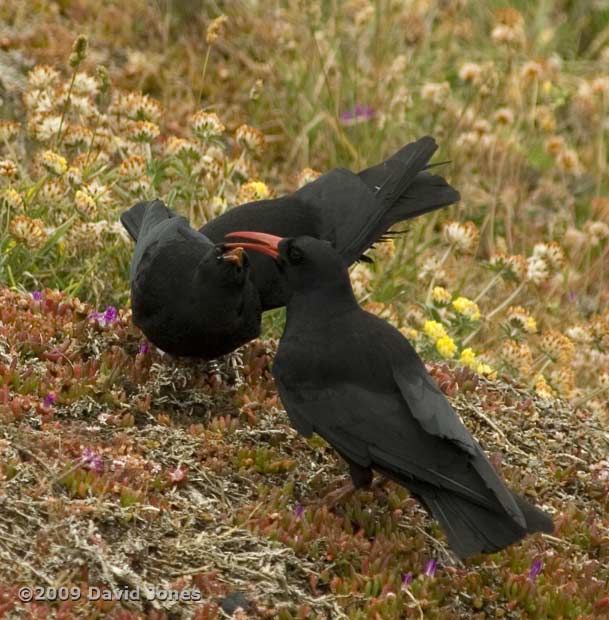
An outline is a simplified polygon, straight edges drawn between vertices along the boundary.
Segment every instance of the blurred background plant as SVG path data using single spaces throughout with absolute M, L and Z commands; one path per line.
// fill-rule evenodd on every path
M 368 308 L 398 325 L 428 359 L 454 360 L 490 377 L 503 373 L 549 398 L 559 396 L 607 415 L 609 375 L 608 245 L 609 213 L 606 130 L 609 101 L 609 11 L 599 2 L 584 11 L 578 2 L 495 3 L 355 0 L 337 3 L 171 2 L 106 3 L 103 10 L 89 0 L 29 4 L 10 0 L 0 7 L 0 58 L 1 76 L 0 175 L 2 208 L 1 273 L 4 284 L 28 288 L 56 287 L 99 305 L 128 303 L 128 266 L 132 245 L 118 223 L 118 214 L 138 200 L 159 197 L 198 225 L 233 205 L 290 191 L 334 165 L 358 169 L 379 161 L 401 145 L 429 132 L 440 142 L 439 160 L 451 160 L 441 170 L 462 193 L 461 204 L 413 223 L 406 234 L 373 249 L 374 265 L 357 265 L 351 274 L 358 295 Z M 280 334 L 281 312 L 266 317 L 267 334 Z

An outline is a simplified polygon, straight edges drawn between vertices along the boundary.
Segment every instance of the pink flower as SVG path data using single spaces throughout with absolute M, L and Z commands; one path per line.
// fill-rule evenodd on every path
M 543 569 L 543 564 L 541 559 L 536 559 L 532 562 L 529 574 L 529 579 L 533 584 Z
M 54 403 L 56 399 L 56 397 L 54 393 L 50 392 L 45 397 L 43 401 L 43 406 L 46 408 L 50 408 Z
M 88 315 L 88 317 L 93 319 L 102 327 L 112 323 L 117 320 L 118 316 L 118 310 L 113 306 L 108 306 L 104 312 L 93 312 Z
M 357 104 L 353 110 L 347 110 L 341 113 L 340 117 L 342 124 L 355 124 L 361 122 L 370 120 L 374 117 L 375 113 L 372 107 L 368 105 Z
M 435 559 L 430 559 L 426 564 L 424 570 L 424 574 L 429 577 L 434 577 L 435 573 L 437 569 L 437 560 Z
M 103 471 L 103 462 L 101 456 L 97 454 L 90 448 L 85 448 L 81 457 L 82 464 L 90 470 L 100 473 Z

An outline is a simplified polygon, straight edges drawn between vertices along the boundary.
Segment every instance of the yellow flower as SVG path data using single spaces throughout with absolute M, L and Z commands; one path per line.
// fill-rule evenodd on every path
M 549 399 L 555 397 L 552 389 L 542 374 L 538 374 L 535 379 L 535 390 L 538 395 L 545 399 Z
M 83 191 L 78 190 L 75 195 L 75 204 L 78 211 L 88 219 L 94 218 L 98 211 L 97 206 L 93 198 L 88 194 Z
M 527 333 L 535 333 L 537 330 L 536 320 L 531 316 L 529 314 L 527 310 L 520 306 L 516 306 L 514 307 L 510 307 L 507 312 L 507 320 L 510 325 L 516 328 L 521 329 Z
M 472 320 L 479 320 L 481 316 L 478 306 L 476 303 L 469 299 L 464 297 L 459 297 L 452 302 L 453 306 L 458 313 L 463 315 Z
M 492 367 L 485 363 L 480 362 L 476 366 L 476 372 L 481 375 L 486 376 L 491 380 L 495 380 L 497 377 L 497 373 Z
M 224 29 L 224 25 L 228 20 L 227 16 L 221 14 L 220 16 L 211 21 L 207 28 L 206 37 L 206 43 L 209 45 L 213 44 L 221 35 Z
M 448 336 L 443 336 L 436 341 L 436 348 L 442 357 L 447 358 L 453 358 L 457 349 L 457 347 L 453 340 Z
M 450 293 L 443 287 L 437 286 L 433 288 L 431 297 L 434 303 L 441 305 L 445 305 L 450 303 L 452 297 Z
M 265 199 L 269 197 L 271 193 L 267 185 L 263 182 L 254 180 L 251 180 L 241 186 L 237 198 L 237 202 L 240 204 L 244 202 L 250 202 Z
M 24 210 L 24 202 L 20 194 L 13 188 L 9 188 L 4 191 L 0 197 L 0 202 L 13 210 L 13 211 L 20 212 Z
M 551 329 L 543 334 L 540 341 L 540 348 L 545 353 L 555 362 L 559 362 L 563 364 L 570 364 L 575 354 L 575 348 L 574 344 L 568 337 L 561 333 Z
M 414 340 L 416 339 L 418 335 L 418 331 L 416 329 L 409 327 L 401 327 L 400 332 L 409 340 Z
M 434 341 L 448 336 L 446 331 L 443 325 L 436 321 L 432 320 L 427 320 L 424 325 L 424 330 L 427 335 Z
M 44 223 L 39 218 L 33 219 L 20 215 L 12 219 L 9 225 L 9 231 L 16 240 L 23 243 L 28 247 L 32 249 L 37 249 L 44 245 L 47 238 L 47 234 L 44 228 Z
M 67 168 L 67 162 L 65 158 L 58 154 L 50 150 L 46 150 L 41 156 L 40 161 L 45 169 L 55 175 L 60 176 L 66 172 Z
M 469 347 L 462 350 L 459 360 L 460 363 L 471 368 L 474 368 L 476 364 L 476 355 L 472 348 Z

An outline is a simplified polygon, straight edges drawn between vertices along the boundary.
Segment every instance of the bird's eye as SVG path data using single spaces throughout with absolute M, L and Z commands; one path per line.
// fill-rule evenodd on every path
M 304 254 L 300 249 L 293 245 L 291 245 L 288 250 L 288 259 L 291 264 L 298 264 L 304 261 Z

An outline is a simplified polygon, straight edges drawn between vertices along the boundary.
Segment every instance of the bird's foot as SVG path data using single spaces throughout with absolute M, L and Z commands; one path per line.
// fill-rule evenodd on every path
M 339 504 L 349 498 L 355 493 L 356 489 L 351 482 L 349 482 L 342 485 L 336 489 L 328 493 L 312 504 L 314 506 L 320 508 L 325 506 L 329 509 L 333 509 Z

